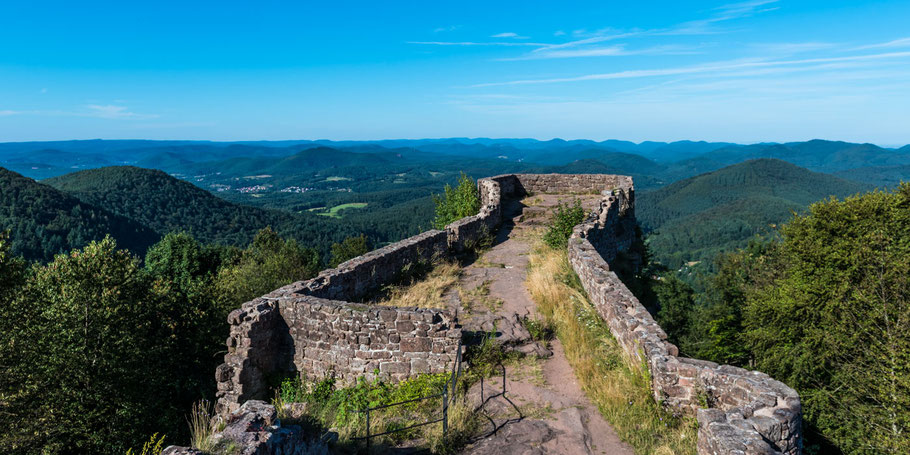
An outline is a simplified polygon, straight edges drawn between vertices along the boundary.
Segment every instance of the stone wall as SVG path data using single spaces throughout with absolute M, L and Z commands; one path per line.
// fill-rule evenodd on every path
M 454 362 L 461 335 L 454 321 L 447 313 L 429 309 L 383 307 L 329 300 L 311 297 L 302 297 L 280 306 L 280 311 L 289 328 L 289 335 L 294 347 L 293 362 L 297 371 L 305 372 L 312 377 L 322 377 L 333 372 L 343 373 L 341 378 L 350 379 L 362 376 L 372 380 L 376 370 L 383 379 L 398 381 L 417 374 L 448 371 Z
M 627 356 L 634 362 L 646 364 L 652 376 L 652 388 L 655 399 L 669 407 L 697 417 L 699 426 L 697 445 L 699 454 L 780 454 L 797 455 L 801 453 L 801 410 L 799 396 L 794 390 L 762 373 L 710 362 L 679 357 L 677 347 L 666 341 L 667 336 L 647 311 L 610 268 L 613 258 L 631 245 L 628 230 L 634 202 L 619 191 L 605 196 L 599 209 L 575 229 L 568 247 L 569 258 L 592 302 Z
M 345 381 L 378 371 L 381 377 L 396 381 L 420 373 L 446 372 L 457 354 L 461 332 L 453 315 L 444 310 L 383 307 L 352 303 L 398 278 L 402 270 L 416 263 L 451 256 L 476 244 L 482 236 L 492 234 L 502 220 L 502 202 L 535 193 L 602 194 L 600 206 L 585 222 L 576 227 L 568 248 L 569 259 L 593 303 L 628 357 L 649 367 L 655 399 L 674 409 L 698 416 L 698 454 L 775 454 L 798 455 L 801 451 L 801 420 L 799 396 L 792 389 L 762 373 L 678 356 L 678 348 L 667 342 L 665 333 L 610 268 L 611 263 L 635 242 L 634 190 L 631 177 L 609 175 L 519 174 L 480 179 L 481 210 L 478 215 L 463 218 L 439 230 L 429 231 L 350 260 L 309 280 L 293 283 L 247 303 L 230 314 L 231 334 L 225 361 L 215 372 L 218 383 L 218 412 L 225 417 L 251 399 L 267 399 L 269 378 L 276 375 L 301 374 L 316 378 L 329 373 Z
M 290 284 L 245 304 L 229 315 L 228 322 L 231 326 L 224 363 L 216 371 L 218 386 L 217 412 L 224 416 L 236 410 L 247 400 L 268 398 L 268 387 L 275 377 L 299 374 L 318 379 L 330 373 L 343 382 L 350 382 L 361 376 L 372 378 L 375 369 L 383 379 L 395 381 L 420 373 L 438 373 L 447 371 L 457 354 L 461 333 L 454 316 L 446 310 L 369 306 L 355 302 L 401 277 L 402 272 L 417 265 L 448 257 L 474 245 L 484 236 L 492 234 L 501 221 L 501 185 L 510 193 L 515 192 L 515 176 L 499 176 L 478 181 L 482 202 L 480 213 L 451 223 L 444 231 L 431 230 L 373 251 L 322 272 L 315 278 Z

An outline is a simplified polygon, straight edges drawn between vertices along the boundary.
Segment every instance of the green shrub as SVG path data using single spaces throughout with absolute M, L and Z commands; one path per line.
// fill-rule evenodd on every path
M 549 321 L 545 319 L 534 319 L 527 317 L 522 319 L 522 323 L 535 341 L 548 342 L 553 339 L 555 330 L 553 324 Z
M 369 382 L 361 376 L 352 387 L 337 388 L 334 377 L 316 381 L 290 379 L 283 381 L 272 404 L 279 408 L 288 403 L 306 403 L 306 415 L 298 417 L 302 420 L 313 422 L 324 428 L 335 428 L 340 434 L 343 443 L 349 443 L 349 438 L 365 435 L 366 427 L 364 409 L 412 400 L 441 393 L 450 378 L 449 373 L 423 375 L 393 384 L 377 379 Z M 439 413 L 441 398 L 417 401 L 371 412 L 371 430 L 373 434 L 407 427 L 427 420 Z M 405 440 L 420 436 L 421 428 L 393 434 L 390 439 Z
M 446 186 L 442 197 L 434 195 L 433 199 L 436 205 L 434 225 L 435 229 L 444 229 L 446 225 L 466 216 L 476 215 L 480 209 L 480 195 L 475 181 L 462 172 L 456 187 Z
M 551 226 L 544 236 L 543 239 L 548 246 L 555 248 L 566 248 L 574 227 L 585 219 L 586 215 L 585 210 L 582 208 L 580 200 L 576 199 L 572 205 L 560 203 L 557 208 L 552 220 Z
M 330 267 L 336 267 L 340 264 L 349 260 L 367 253 L 371 250 L 370 244 L 368 238 L 362 234 L 360 236 L 350 237 L 339 243 L 333 243 L 331 247 L 331 258 L 329 264 Z

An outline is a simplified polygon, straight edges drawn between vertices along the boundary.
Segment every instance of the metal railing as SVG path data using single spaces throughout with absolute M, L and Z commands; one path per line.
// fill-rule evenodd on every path
M 462 370 L 462 343 L 459 339 L 456 358 L 449 379 L 447 380 L 442 392 L 435 394 L 384 405 L 372 407 L 368 407 L 358 412 L 365 413 L 365 418 L 366 436 L 351 438 L 354 440 L 365 440 L 367 453 L 370 450 L 372 438 L 383 436 L 441 422 L 442 423 L 443 437 L 447 436 L 448 428 L 448 410 L 456 392 L 457 383 L 461 376 Z M 402 428 L 398 428 L 375 434 L 371 433 L 370 422 L 370 418 L 371 412 L 375 411 L 412 403 L 435 399 L 442 398 L 442 416 L 439 418 L 415 424 Z

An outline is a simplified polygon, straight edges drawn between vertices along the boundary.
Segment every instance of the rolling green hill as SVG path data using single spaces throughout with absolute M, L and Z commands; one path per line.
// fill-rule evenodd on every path
M 160 171 L 127 166 L 86 170 L 46 180 L 47 184 L 87 202 L 141 223 L 162 234 L 173 231 L 186 231 L 202 242 L 245 246 L 262 227 L 271 226 L 282 234 L 299 240 L 305 245 L 319 246 L 341 240 L 347 235 L 360 234 L 334 220 L 307 214 L 298 214 L 231 203 L 189 183 L 170 176 Z
M 888 150 L 872 144 L 860 144 L 837 141 L 811 140 L 812 141 L 778 144 L 731 145 L 671 164 L 663 175 L 669 182 L 711 171 L 752 159 L 768 158 L 782 160 L 818 172 L 836 172 L 854 168 L 876 166 L 897 166 L 910 164 L 910 148 L 906 147 L 896 150 Z
M 710 260 L 716 253 L 743 246 L 752 235 L 772 232 L 771 225 L 786 221 L 794 211 L 801 211 L 812 203 L 832 195 L 841 197 L 869 190 L 870 186 L 825 174 L 816 173 L 783 161 L 772 159 L 760 159 L 749 161 L 680 181 L 653 191 L 638 193 L 636 203 L 636 215 L 646 230 L 651 232 L 648 238 L 649 245 L 656 259 L 670 267 L 677 268 L 687 263 Z
M 56 254 L 80 248 L 92 240 L 100 240 L 108 233 L 117 240 L 118 245 L 137 253 L 142 253 L 159 238 L 158 234 L 141 223 L 83 201 L 49 186 L 40 183 L 0 167 L 0 231 L 10 231 L 13 252 L 31 260 L 48 261 Z

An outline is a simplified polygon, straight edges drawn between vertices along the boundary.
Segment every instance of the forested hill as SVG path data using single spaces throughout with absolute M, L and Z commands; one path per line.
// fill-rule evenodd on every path
M 115 238 L 120 246 L 139 253 L 143 252 L 158 239 L 157 233 L 143 224 L 83 201 L 47 185 L 42 184 L 0 167 L 0 232 L 8 230 L 12 241 L 12 251 L 29 259 L 46 261 L 52 259 L 55 254 L 67 252 L 75 248 L 83 246 L 92 240 L 101 240 L 108 234 Z
M 249 243 L 261 228 L 271 226 L 282 235 L 296 239 L 305 245 L 324 250 L 332 243 L 360 233 L 333 219 L 305 213 L 300 214 L 236 204 L 220 198 L 188 182 L 172 177 L 162 171 L 126 166 L 86 170 L 42 181 L 89 203 L 137 221 L 162 234 L 174 231 L 185 231 L 203 243 L 214 243 L 243 246 Z
M 666 265 L 675 268 L 689 262 L 710 260 L 717 252 L 742 247 L 752 235 L 771 232 L 770 226 L 788 220 L 794 211 L 801 211 L 810 204 L 833 195 L 840 197 L 870 190 L 870 186 L 829 175 L 814 172 L 774 158 L 748 161 L 680 181 L 653 191 L 638 193 L 636 204 L 636 215 L 644 227 L 651 232 L 648 244 L 656 258 Z

